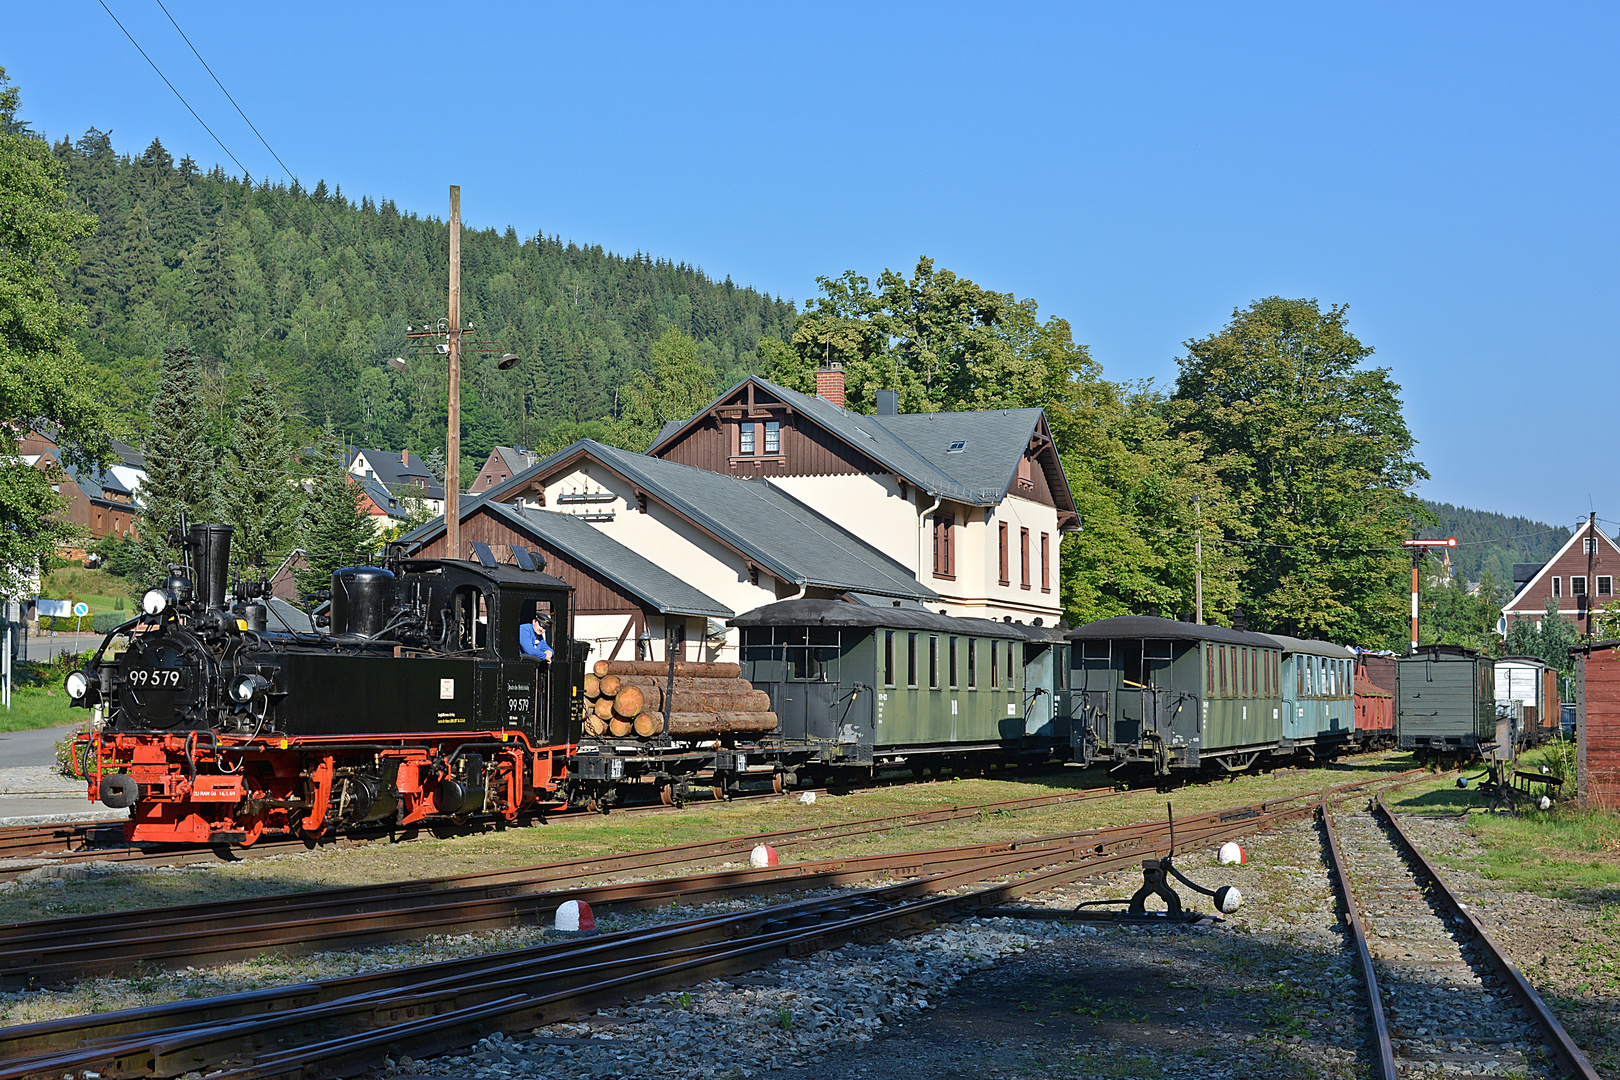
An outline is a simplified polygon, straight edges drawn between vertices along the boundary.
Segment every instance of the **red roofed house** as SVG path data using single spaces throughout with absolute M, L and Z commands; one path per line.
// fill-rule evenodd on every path
M 1593 523 L 1576 531 L 1553 558 L 1541 567 L 1503 608 L 1503 615 L 1506 627 L 1521 619 L 1539 620 L 1544 616 L 1548 599 L 1555 599 L 1558 612 L 1572 621 L 1580 634 L 1588 634 L 1590 613 L 1603 610 L 1614 604 L 1616 578 L 1620 576 L 1620 546 Z

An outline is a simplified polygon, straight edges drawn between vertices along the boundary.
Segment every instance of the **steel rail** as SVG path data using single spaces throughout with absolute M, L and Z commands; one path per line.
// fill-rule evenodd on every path
M 1566 1071 L 1582 1080 L 1600 1080 L 1599 1075 L 1585 1054 L 1571 1037 L 1548 1005 L 1509 957 L 1470 907 L 1464 903 L 1445 878 L 1423 853 L 1399 823 L 1398 816 L 1388 805 L 1382 792 L 1378 794 L 1375 806 L 1390 825 L 1401 844 L 1421 869 L 1434 883 L 1445 904 L 1470 927 L 1474 936 L 1483 947 L 1488 962 L 1507 983 L 1520 1003 L 1542 1029 L 1548 1047 Z
M 1388 1023 L 1360 909 L 1350 885 L 1333 820 L 1330 800 L 1323 798 L 1319 813 L 1324 826 L 1329 869 L 1344 905 L 1359 964 L 1363 973 L 1382 1080 L 1397 1080 L 1398 1076 Z
M 1091 859 L 1117 849 L 1136 854 L 1162 825 L 1148 823 L 1079 832 L 1065 842 L 1030 844 L 1008 842 L 817 861 L 561 890 L 542 880 L 528 888 L 458 890 L 452 895 L 431 894 L 390 904 L 379 902 L 359 912 L 336 913 L 319 904 L 280 922 L 249 921 L 205 931 L 193 926 L 134 926 L 125 931 L 109 926 L 95 936 L 72 932 L 17 942 L 0 956 L 0 986 L 53 986 L 79 977 L 250 957 L 272 951 L 292 955 L 336 947 L 415 939 L 437 932 L 464 932 L 505 927 L 547 914 L 563 901 L 579 898 L 598 908 L 639 908 L 708 901 L 743 892 L 764 893 L 843 886 L 881 875 L 902 877 L 922 875 L 928 866 L 998 864 L 1011 872 L 1066 859 Z M 1192 843 L 1264 815 L 1264 805 L 1196 816 L 1179 822 L 1178 839 Z
M 272 895 L 251 900 L 254 912 L 307 905 L 314 902 L 355 902 L 410 893 L 499 885 L 541 877 L 557 881 L 743 854 L 762 843 L 778 847 L 846 838 L 901 827 L 926 827 L 980 814 L 1031 809 L 1126 794 L 1102 788 L 818 824 L 800 828 L 696 842 L 607 856 L 588 856 L 548 863 L 438 877 Z M 228 919 L 233 925 L 242 925 L 244 900 L 233 900 L 122 912 L 122 925 L 161 921 L 201 926 L 216 918 Z M 63 932 L 105 932 L 107 916 L 99 914 L 0 925 L 0 941 Z
M 572 983 L 571 995 L 625 986 L 647 994 L 647 975 L 660 979 L 681 971 L 680 986 L 709 977 L 692 966 L 713 962 L 706 952 L 732 945 L 742 933 L 759 937 L 742 951 L 753 955 L 778 943 L 823 937 L 839 927 L 802 928 L 791 925 L 827 912 L 893 904 L 1023 868 L 1017 859 L 978 859 L 905 883 L 834 900 L 823 899 L 608 936 L 588 942 L 570 942 L 285 988 L 279 1000 L 265 991 L 45 1023 L 0 1033 L 0 1056 L 34 1052 L 0 1069 L 0 1080 L 55 1076 L 88 1069 L 109 1077 L 168 1075 L 218 1065 L 250 1045 L 281 1052 L 286 1042 L 338 1025 L 368 1030 L 389 1020 L 410 1030 L 456 1015 L 517 1002 L 507 991 L 525 989 L 544 976 L 551 999 Z M 1088 848 L 1084 863 L 1048 869 L 989 890 L 959 916 L 1075 878 L 1129 865 L 1148 851 L 1134 850 L 1097 858 Z M 1254 815 L 1211 814 L 1213 827 L 1176 830 L 1178 844 L 1241 834 L 1310 812 L 1312 807 L 1286 806 Z M 1148 836 L 1154 852 L 1168 847 L 1169 825 L 1159 821 Z M 889 912 L 903 928 L 922 929 L 913 912 Z M 279 1004 L 283 1007 L 272 1016 L 252 1016 Z

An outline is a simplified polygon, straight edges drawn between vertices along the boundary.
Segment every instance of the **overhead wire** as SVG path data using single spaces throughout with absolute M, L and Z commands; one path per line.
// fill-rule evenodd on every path
M 105 0 L 97 0 L 104 10 L 158 75 L 204 129 L 243 173 L 245 177 L 250 175 L 246 168 L 207 124 L 141 46 L 108 6 Z

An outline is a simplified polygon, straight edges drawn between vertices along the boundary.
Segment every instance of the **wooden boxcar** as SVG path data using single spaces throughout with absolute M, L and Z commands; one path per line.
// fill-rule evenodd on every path
M 1451 645 L 1430 644 L 1398 659 L 1396 735 L 1398 749 L 1415 751 L 1419 756 L 1446 754 L 1471 755 L 1494 743 L 1497 728 L 1493 662 L 1473 650 Z
M 1518 704 L 1521 708 L 1524 730 L 1530 742 L 1539 744 L 1559 732 L 1561 699 L 1558 690 L 1557 671 L 1548 667 L 1541 658 L 1528 656 L 1509 656 L 1497 660 L 1494 666 L 1495 696 L 1498 704 Z
M 1100 620 L 1071 631 L 1071 693 L 1075 710 L 1070 736 L 1077 759 L 1150 763 L 1158 773 L 1216 763 L 1232 772 L 1246 768 L 1263 755 L 1282 752 L 1280 677 L 1281 647 L 1269 637 L 1216 626 L 1190 624 L 1152 617 L 1124 616 Z
M 835 600 L 804 599 L 776 602 L 738 616 L 730 622 L 742 630 L 742 676 L 771 695 L 783 741 L 821 746 L 824 760 L 847 764 L 875 764 L 905 758 L 1020 747 L 1024 739 L 1024 635 L 1020 627 L 983 620 L 950 618 L 915 607 L 875 607 Z
M 1282 739 L 1285 748 L 1307 751 L 1316 755 L 1330 755 L 1343 749 L 1350 743 L 1354 732 L 1354 651 L 1332 643 L 1270 634 L 1283 650 L 1281 665 L 1281 694 L 1283 701 Z
M 1394 658 L 1363 653 L 1358 655 L 1355 673 L 1355 727 L 1354 740 L 1359 747 L 1366 749 L 1393 745 L 1395 721 L 1395 663 Z
M 1581 645 L 1571 650 L 1575 662 L 1577 774 L 1579 802 L 1583 808 L 1620 810 L 1620 641 L 1604 640 Z

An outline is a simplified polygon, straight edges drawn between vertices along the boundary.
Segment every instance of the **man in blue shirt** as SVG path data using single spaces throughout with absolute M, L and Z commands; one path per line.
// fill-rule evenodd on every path
M 521 650 L 524 654 L 541 660 L 550 661 L 553 657 L 554 652 L 547 642 L 545 631 L 547 619 L 537 610 L 534 614 L 531 621 L 519 627 L 519 641 Z

